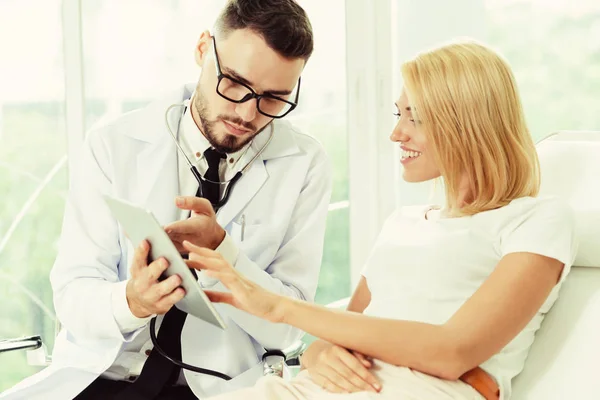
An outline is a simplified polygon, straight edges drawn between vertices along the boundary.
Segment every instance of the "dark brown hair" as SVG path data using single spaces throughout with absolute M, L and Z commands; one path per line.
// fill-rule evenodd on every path
M 229 0 L 217 19 L 215 26 L 215 32 L 225 40 L 233 30 L 248 29 L 263 37 L 268 46 L 287 59 L 303 59 L 307 61 L 314 50 L 312 26 L 304 9 L 293 0 Z

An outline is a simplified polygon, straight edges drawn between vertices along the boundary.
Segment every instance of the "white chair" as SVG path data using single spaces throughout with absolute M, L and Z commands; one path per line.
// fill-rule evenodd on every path
M 577 400 L 600 399 L 600 132 L 563 131 L 552 135 L 538 143 L 542 181 L 541 194 L 553 194 L 565 199 L 575 211 L 579 242 L 579 250 L 574 265 L 561 290 L 558 300 L 546 317 L 530 351 L 524 370 L 513 382 L 513 400 L 544 399 L 572 399 Z

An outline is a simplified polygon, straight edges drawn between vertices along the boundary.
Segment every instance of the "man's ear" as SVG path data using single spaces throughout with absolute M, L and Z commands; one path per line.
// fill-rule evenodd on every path
M 195 50 L 195 59 L 198 66 L 202 67 L 205 59 L 209 53 L 210 47 L 212 44 L 212 37 L 209 30 L 204 30 L 201 34 L 197 42 Z

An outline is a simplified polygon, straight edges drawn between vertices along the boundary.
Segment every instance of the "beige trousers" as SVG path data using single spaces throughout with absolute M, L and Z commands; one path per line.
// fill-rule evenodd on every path
M 362 392 L 347 394 L 338 394 L 329 392 L 314 383 L 306 371 L 301 371 L 296 377 L 289 381 L 276 377 L 271 376 L 263 377 L 252 387 L 209 398 L 213 400 L 229 400 L 233 399 L 256 400 L 260 399 L 277 400 L 368 400 L 372 399 L 383 400 L 479 400 L 485 399 L 474 389 L 462 381 L 447 381 L 403 367 L 394 366 L 376 360 L 372 370 L 379 379 L 382 385 L 382 389 L 379 393 L 367 392 Z

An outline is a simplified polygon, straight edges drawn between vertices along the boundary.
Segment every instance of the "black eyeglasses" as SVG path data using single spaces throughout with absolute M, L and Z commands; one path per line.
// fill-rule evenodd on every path
M 216 68 L 218 81 L 216 90 L 219 95 L 227 100 L 236 103 L 243 103 L 254 98 L 257 98 L 257 110 L 264 115 L 273 118 L 281 118 L 287 115 L 297 106 L 299 97 L 301 78 L 299 78 L 294 103 L 271 94 L 258 94 L 248 85 L 226 74 L 222 73 L 217 53 L 215 37 L 213 35 L 213 48 Z

